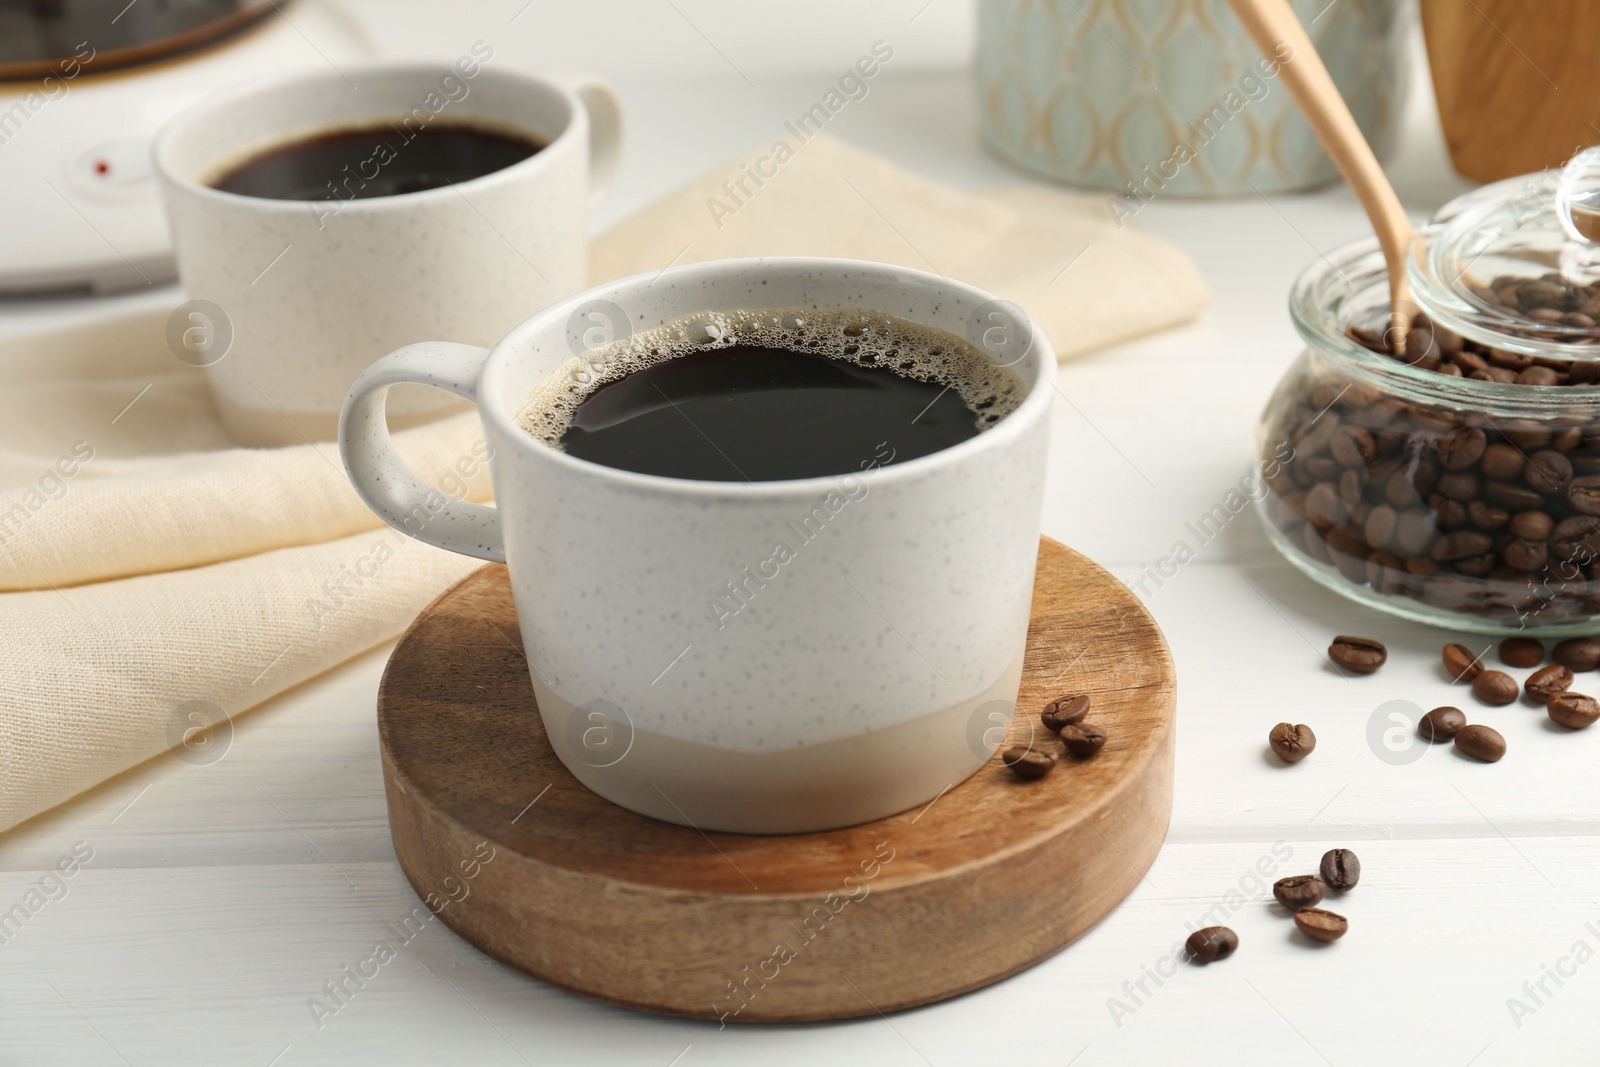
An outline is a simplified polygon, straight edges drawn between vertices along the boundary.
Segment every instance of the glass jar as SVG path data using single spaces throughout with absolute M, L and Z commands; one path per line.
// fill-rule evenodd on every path
M 1416 235 L 1407 272 L 1421 314 L 1401 355 L 1390 354 L 1381 335 L 1389 310 L 1386 270 L 1374 239 L 1345 246 L 1315 263 L 1296 280 L 1290 298 L 1291 316 L 1307 347 L 1279 385 L 1264 411 L 1257 442 L 1260 473 L 1267 487 L 1261 511 L 1270 538 L 1287 559 L 1329 589 L 1400 616 L 1458 630 L 1560 635 L 1600 630 L 1600 254 L 1585 234 L 1600 234 L 1574 164 L 1566 171 L 1527 176 L 1484 187 L 1448 205 Z

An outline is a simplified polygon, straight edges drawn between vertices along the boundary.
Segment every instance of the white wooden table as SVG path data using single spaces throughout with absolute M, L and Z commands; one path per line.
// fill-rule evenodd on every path
M 766 1064 L 1156 1063 L 1496 1064 L 1593 1061 L 1600 946 L 1600 730 L 1568 736 L 1528 705 L 1471 711 L 1504 732 L 1511 752 L 1499 765 L 1472 764 L 1445 746 L 1403 766 L 1382 760 L 1368 743 L 1368 718 L 1391 698 L 1430 706 L 1462 699 L 1437 666 L 1442 633 L 1372 615 L 1319 590 L 1276 558 L 1250 512 L 1201 547 L 1184 524 L 1210 510 L 1246 474 L 1257 413 L 1299 347 L 1284 310 L 1290 279 L 1320 252 L 1364 232 L 1353 197 L 1338 187 L 1312 195 L 1201 202 L 1155 201 L 1137 221 L 1188 250 L 1216 292 L 1216 306 L 1201 324 L 1071 363 L 1062 372 L 1044 531 L 1094 557 L 1131 584 L 1183 539 L 1199 553 L 1146 598 L 1176 652 L 1180 683 L 1177 798 L 1167 847 L 1132 898 L 1075 946 L 1023 974 L 958 1000 L 895 1016 L 831 1025 L 723 1028 L 609 1008 L 548 988 L 494 963 L 434 923 L 319 1026 L 307 1005 L 417 905 L 388 844 L 374 725 L 374 692 L 388 649 L 378 649 L 242 717 L 225 757 L 204 767 L 162 756 L 0 839 L 0 909 L 9 908 L 75 847 L 93 856 L 0 952 L 0 1064 L 103 1064 Z M 815 25 L 841 5 L 820 5 L 793 32 L 825 53 L 815 70 L 758 74 L 754 89 L 710 45 L 744 58 L 783 47 L 686 0 L 632 24 L 609 5 L 537 6 L 510 24 L 520 0 L 459 13 L 397 3 L 375 27 L 398 51 L 453 56 L 478 36 L 529 62 L 554 57 L 607 74 L 621 88 L 631 121 L 625 173 L 603 225 L 708 166 L 772 135 L 877 36 L 897 42 L 897 64 L 834 127 L 840 137 L 957 185 L 1025 181 L 978 148 L 971 90 L 956 64 L 970 32 L 963 14 L 936 10 L 912 24 L 921 2 L 854 17 L 848 34 Z M 1343 942 L 1319 949 L 1301 940 L 1269 900 L 1273 877 L 1311 871 L 1331 846 L 1354 847 L 1365 865 L 1361 887 L 1335 905 L 1353 924 Z M 1464 187 L 1447 169 L 1429 99 L 1414 93 L 1408 145 L 1390 169 L 1410 210 L 1422 217 Z M 1242 943 L 1233 960 L 1208 968 L 1167 966 L 1172 946 L 1206 913 L 1227 914 Z M 1389 643 L 1391 662 L 1375 677 L 1346 680 L 1327 668 L 1322 649 L 1337 632 L 1368 633 Z M 0 329 L 174 299 L 170 291 L 106 301 L 0 305 Z M 1307 763 L 1284 769 L 1264 753 L 1268 727 L 1283 719 L 1313 724 L 1321 745 Z M 657 75 L 647 60 L 665 55 L 687 74 Z

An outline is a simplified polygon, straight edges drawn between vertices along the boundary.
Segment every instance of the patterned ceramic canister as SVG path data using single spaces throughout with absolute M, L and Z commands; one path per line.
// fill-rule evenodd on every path
M 1203 196 L 1303 189 L 1338 176 L 1286 90 L 1223 0 L 979 0 L 977 74 L 985 138 L 1000 154 L 1030 170 L 1074 184 L 1109 189 L 1146 200 L 1156 195 Z M 1382 158 L 1395 142 L 1408 65 L 1403 0 L 1292 0 L 1366 138 Z

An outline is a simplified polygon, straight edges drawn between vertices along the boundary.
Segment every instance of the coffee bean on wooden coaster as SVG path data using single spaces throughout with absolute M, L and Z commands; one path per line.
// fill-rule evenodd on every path
M 1549 700 L 1558 693 L 1568 690 L 1575 681 L 1575 677 L 1570 669 L 1560 664 L 1551 664 L 1536 671 L 1525 681 L 1524 688 L 1529 696 L 1540 703 L 1548 704 Z
M 1565 640 L 1556 645 L 1552 653 L 1553 660 L 1575 672 L 1591 671 L 1600 666 L 1600 641 L 1585 637 L 1578 637 Z
M 1279 880 L 1273 885 L 1273 895 L 1279 902 L 1292 911 L 1317 905 L 1324 897 L 1324 884 L 1317 875 L 1300 875 L 1287 877 Z
M 1458 708 L 1451 706 L 1441 706 L 1430 711 L 1418 721 L 1417 734 L 1424 740 L 1431 742 L 1443 742 L 1451 740 L 1467 723 L 1466 715 Z
M 1514 678 L 1503 672 L 1496 670 L 1485 670 L 1474 679 L 1471 686 L 1474 696 L 1484 703 L 1497 706 L 1513 703 L 1517 698 L 1519 688 Z
M 1320 942 L 1331 942 L 1340 938 L 1347 932 L 1348 922 L 1346 918 L 1333 912 L 1318 908 L 1308 907 L 1297 911 L 1294 916 L 1295 925 L 1307 937 Z
M 1373 673 L 1386 662 L 1387 652 L 1383 643 L 1367 638 L 1341 635 L 1335 638 L 1328 651 L 1330 659 L 1337 665 L 1352 673 L 1367 674 Z
M 1077 759 L 1082 760 L 1092 757 L 1100 751 L 1106 743 L 1107 735 L 1105 731 L 1094 725 L 1081 722 L 1064 726 L 1060 732 L 1061 739 L 1068 753 Z
M 1442 652 L 1443 663 L 1453 682 L 1470 682 L 1483 672 L 1484 666 L 1479 658 L 1463 644 L 1452 643 L 1444 646 Z
M 1588 727 L 1600 719 L 1600 702 L 1587 695 L 1568 692 L 1562 692 L 1553 696 L 1547 704 L 1547 712 L 1550 719 L 1558 724 L 1571 729 L 1580 729 Z
M 1506 751 L 1506 744 L 1502 735 L 1492 728 L 1481 724 L 1472 724 L 1463 728 L 1455 735 L 1454 740 L 1457 749 L 1466 755 L 1485 762 L 1496 762 L 1502 758 Z
M 1006 750 L 1002 756 L 1003 762 L 1021 777 L 1032 779 L 1042 778 L 1053 770 L 1057 762 L 1054 756 L 1020 746 L 1015 746 Z
M 1064 726 L 1081 722 L 1090 709 L 1090 698 L 1086 695 L 1080 694 L 1060 698 L 1047 705 L 1041 715 L 1042 724 L 1052 731 L 1059 732 Z
M 1203 965 L 1227 958 L 1234 953 L 1238 945 L 1238 936 L 1231 928 L 1220 926 L 1198 929 L 1187 938 L 1186 947 L 1189 961 Z
M 1325 886 L 1338 890 L 1349 890 L 1358 884 L 1361 872 L 1360 861 L 1353 851 L 1343 848 L 1337 848 L 1325 852 L 1320 863 L 1320 877 Z
M 1498 652 L 1500 660 L 1508 666 L 1519 668 L 1535 667 L 1544 661 L 1544 651 L 1542 643 L 1537 639 L 1525 637 L 1512 637 L 1501 642 Z
M 1282 722 L 1273 727 L 1269 735 L 1269 742 L 1273 752 L 1286 762 L 1293 763 L 1300 761 L 1312 752 L 1317 744 L 1314 732 L 1308 726 Z

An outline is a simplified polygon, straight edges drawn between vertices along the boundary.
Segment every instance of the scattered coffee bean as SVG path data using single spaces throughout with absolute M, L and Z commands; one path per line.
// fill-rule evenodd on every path
M 1020 776 L 1024 778 L 1035 779 L 1042 778 L 1053 770 L 1057 762 L 1055 757 L 1047 753 L 1040 752 L 1021 746 L 1015 746 L 1005 751 L 1002 757 L 1004 763 Z
M 1090 696 L 1080 694 L 1061 698 L 1048 705 L 1041 714 L 1042 725 L 1058 733 L 1064 726 L 1081 722 L 1089 711 L 1090 705 Z
M 1191 934 L 1185 942 L 1189 958 L 1194 963 L 1203 965 L 1227 958 L 1233 954 L 1238 945 L 1238 936 L 1231 928 L 1219 926 L 1200 929 Z
M 1504 640 L 1499 647 L 1499 657 L 1504 664 L 1517 668 L 1527 668 L 1537 666 L 1543 661 L 1544 651 L 1542 643 L 1536 639 L 1523 637 L 1515 637 Z
M 1294 916 L 1295 925 L 1307 937 L 1320 942 L 1332 942 L 1342 937 L 1348 929 L 1348 922 L 1345 917 L 1324 909 L 1309 907 L 1297 911 Z
M 1571 669 L 1559 664 L 1552 664 L 1534 672 L 1524 683 L 1524 688 L 1529 696 L 1540 703 L 1547 704 L 1553 696 L 1570 688 L 1575 679 Z
M 1453 643 L 1443 646 L 1442 656 L 1445 667 L 1453 682 L 1472 681 L 1485 669 L 1481 661 L 1465 645 Z
M 1485 670 L 1474 679 L 1471 686 L 1474 696 L 1484 703 L 1497 706 L 1513 703 L 1517 698 L 1519 688 L 1514 678 L 1504 672 L 1496 670 Z
M 1282 722 L 1273 727 L 1269 735 L 1269 742 L 1273 752 L 1286 762 L 1291 763 L 1298 762 L 1313 751 L 1316 745 L 1315 733 L 1307 726 Z
M 1441 706 L 1430 711 L 1419 721 L 1417 731 L 1419 736 L 1428 742 L 1442 742 L 1451 740 L 1467 723 L 1466 717 L 1460 709 L 1452 706 Z
M 1553 696 L 1547 705 L 1547 712 L 1551 720 L 1570 729 L 1580 729 L 1588 727 L 1600 719 L 1600 702 L 1589 696 L 1568 692 L 1562 692 Z
M 1600 667 L 1600 641 L 1585 637 L 1566 639 L 1556 645 L 1552 654 L 1553 660 L 1575 672 L 1589 671 Z
M 1329 648 L 1328 653 L 1331 660 L 1339 666 L 1354 673 L 1363 674 L 1373 673 L 1386 662 L 1387 652 L 1384 644 L 1372 639 L 1350 636 L 1337 636 Z
M 1320 874 L 1322 882 L 1329 888 L 1340 890 L 1347 890 L 1354 887 L 1359 881 L 1361 869 L 1360 861 L 1354 852 L 1348 849 L 1336 848 L 1324 853 L 1320 863 Z
M 1060 732 L 1061 739 L 1068 753 L 1077 759 L 1082 760 L 1090 758 L 1097 754 L 1106 743 L 1107 735 L 1105 731 L 1094 725 L 1081 722 L 1064 726 Z
M 1324 883 L 1315 875 L 1301 875 L 1282 878 L 1273 885 L 1273 895 L 1279 902 L 1292 911 L 1308 907 L 1312 907 L 1321 902 L 1324 895 Z
M 1455 735 L 1454 740 L 1457 749 L 1466 755 L 1485 762 L 1496 762 L 1502 758 L 1506 751 L 1506 744 L 1501 734 L 1490 727 L 1479 724 L 1472 724 L 1463 728 Z

